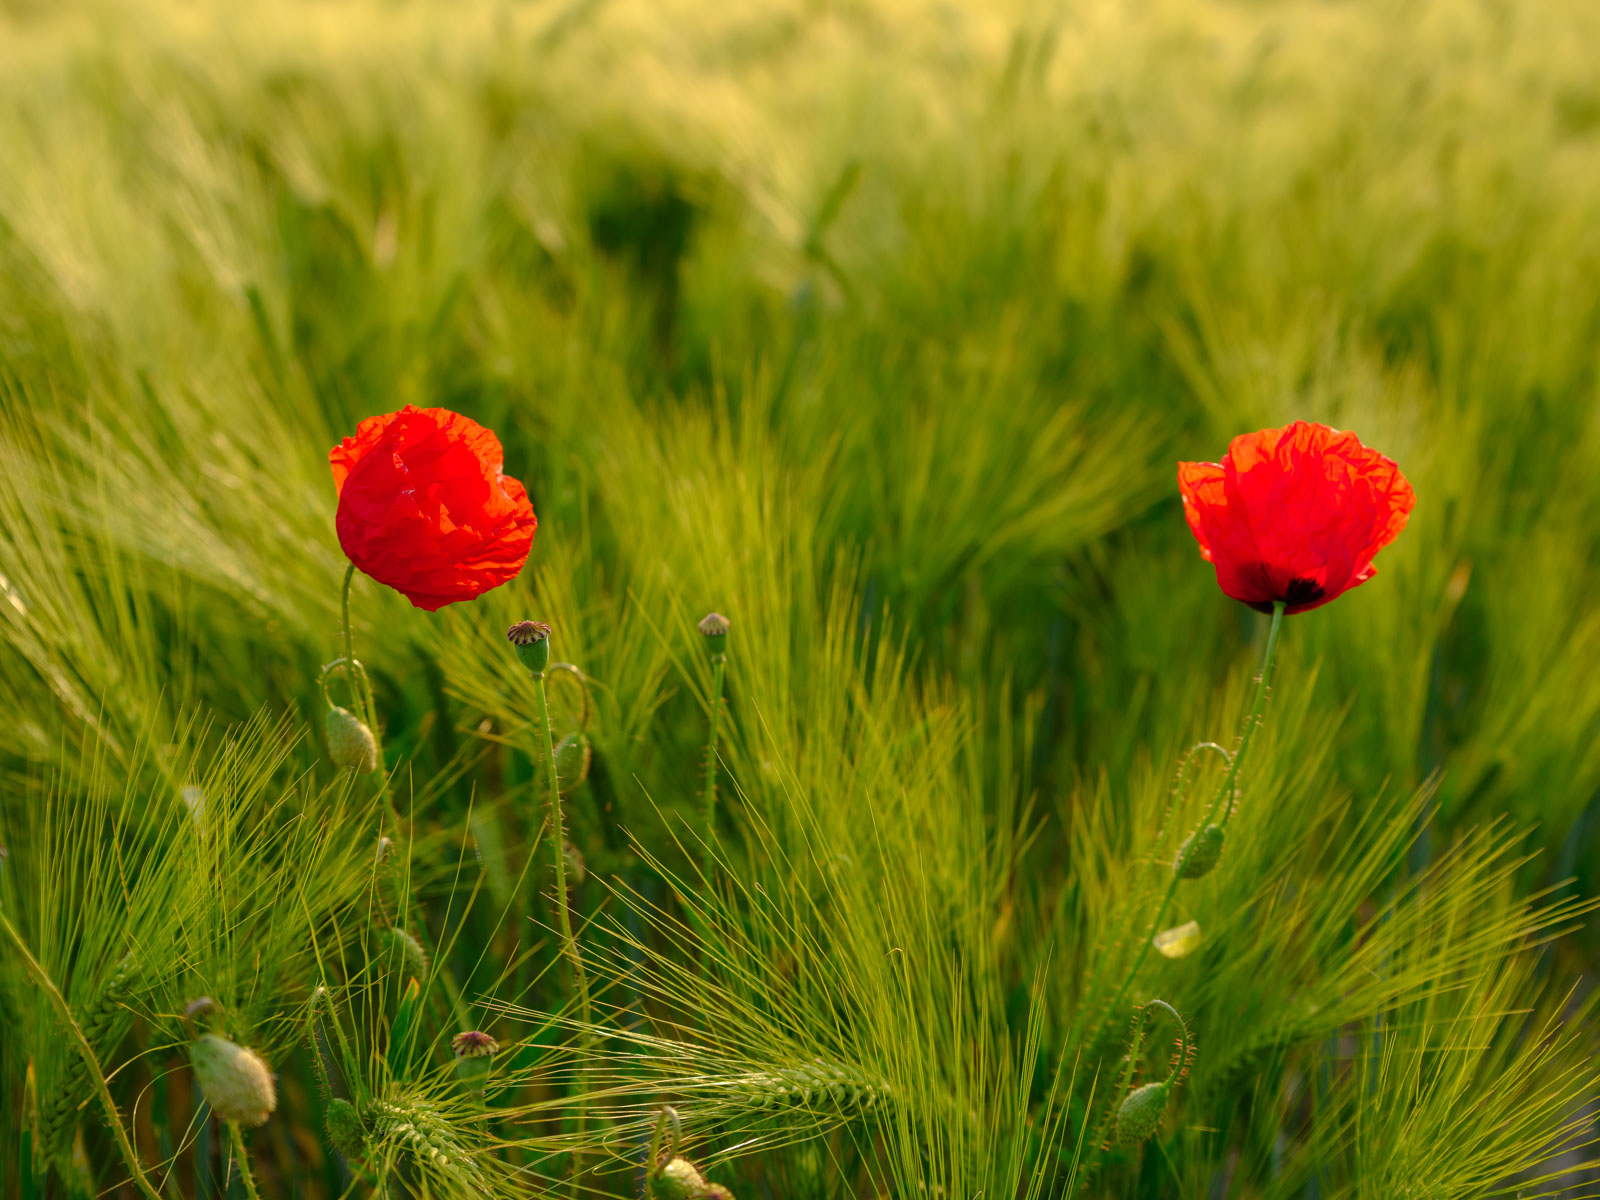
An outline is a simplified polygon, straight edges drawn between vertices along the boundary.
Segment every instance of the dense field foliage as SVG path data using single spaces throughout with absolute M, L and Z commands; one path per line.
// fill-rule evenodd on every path
M 141 1195 L 174 1197 L 641 1195 L 651 1137 L 666 1139 L 740 1199 L 1586 1195 L 1599 1080 L 1590 989 L 1600 877 L 1600 8 L 1583 0 L 924 2 L 132 3 L 0 1 L 0 918 L 0 1195 Z M 1220 866 L 1180 889 L 1168 923 L 1199 927 L 1188 954 L 1139 958 L 1176 854 L 1223 779 L 1203 740 L 1236 743 L 1268 621 L 1222 595 L 1184 523 L 1174 479 L 1178 459 L 1216 459 L 1234 434 L 1300 417 L 1351 429 L 1402 464 L 1419 502 L 1373 581 L 1324 608 L 1290 618 Z M 343 652 L 330 448 L 363 417 L 411 403 L 456 408 L 497 431 L 540 519 L 527 569 L 481 599 L 428 613 L 357 574 L 354 649 L 371 674 L 386 774 L 359 777 L 328 762 L 320 670 Z M 526 617 L 550 623 L 552 734 L 586 733 L 593 759 L 561 766 L 568 889 L 594 1005 L 585 1025 L 561 951 L 539 700 L 504 631 Z M 216 1121 L 194 1085 L 197 1023 L 261 1054 L 276 1075 L 277 1110 L 257 1129 Z M 1151 998 L 1182 1014 L 1193 1059 L 1148 1142 L 1116 1145 L 1107 1118 L 1130 1087 L 1166 1076 L 1173 1021 Z M 695 623 L 712 609 L 730 617 L 713 838 L 701 823 L 714 668 Z M 496 1040 L 485 1091 L 451 1045 L 467 1029 Z

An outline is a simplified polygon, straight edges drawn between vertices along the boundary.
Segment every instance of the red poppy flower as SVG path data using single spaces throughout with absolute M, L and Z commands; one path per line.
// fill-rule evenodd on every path
M 1280 600 L 1289 614 L 1316 608 L 1374 576 L 1373 557 L 1402 531 L 1415 502 L 1414 492 L 1394 461 L 1362 445 L 1355 435 L 1315 423 L 1296 422 L 1282 429 L 1267 429 L 1234 438 L 1222 463 L 1179 463 L 1178 480 L 1187 519 L 1205 559 L 1214 564 L 1218 584 L 1227 595 L 1266 613 Z
M 502 473 L 503 448 L 494 433 L 468 418 L 445 409 L 420 409 L 409 405 L 399 411 L 361 420 L 354 436 L 346 438 L 330 452 L 330 463 L 339 498 L 336 525 L 339 541 L 350 561 L 366 574 L 402 593 L 417 607 L 432 611 L 450 603 L 471 599 L 514 578 L 527 560 L 537 521 L 522 483 Z

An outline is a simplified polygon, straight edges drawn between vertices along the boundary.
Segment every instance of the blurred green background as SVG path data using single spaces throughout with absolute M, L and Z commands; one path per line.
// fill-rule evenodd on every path
M 1175 460 L 1218 457 L 1233 433 L 1304 416 L 1350 428 L 1400 462 L 1422 498 L 1406 536 L 1380 560 L 1380 583 L 1294 626 L 1288 647 L 1345 715 L 1336 770 L 1361 791 L 1445 770 L 1442 799 L 1450 814 L 1512 810 L 1581 871 L 1600 759 L 1595 578 L 1600 150 L 1599 14 L 1588 5 L 1183 3 L 1070 5 L 565 5 L 288 4 L 250 13 L 217 5 L 8 5 L 0 168 L 7 417 L 98 475 L 97 491 L 59 462 L 50 481 L 8 462 L 12 503 L 37 513 L 52 502 L 99 521 L 190 588 L 196 642 L 218 624 L 260 625 L 283 643 L 325 633 L 339 571 L 324 451 L 362 416 L 410 402 L 458 407 L 497 429 L 538 504 L 542 548 L 580 536 L 617 564 L 647 569 L 661 548 L 630 540 L 630 521 L 678 501 L 641 459 L 706 411 L 724 413 L 742 443 L 724 451 L 803 526 L 816 572 L 858 571 L 867 621 L 886 608 L 928 663 L 1047 694 L 1040 768 L 1125 770 L 1136 744 L 1168 739 L 1256 623 L 1219 597 L 1177 514 Z M 34 733 L 24 721 L 4 734 L 21 751 Z
M 326 451 L 362 417 L 410 403 L 455 407 L 497 430 L 540 518 L 523 579 L 481 602 L 429 616 L 358 580 L 357 645 L 376 673 L 392 751 L 443 828 L 474 798 L 512 797 L 535 780 L 498 631 L 524 615 L 556 623 L 556 649 L 605 684 L 597 745 L 629 832 L 668 850 L 672 812 L 693 810 L 704 680 L 692 622 L 713 607 L 734 618 L 731 775 L 752 797 L 775 767 L 756 730 L 789 730 L 797 757 L 829 721 L 825 646 L 860 666 L 864 704 L 890 683 L 884 742 L 929 735 L 931 710 L 970 728 L 978 825 L 1038 822 L 1044 847 L 1093 836 L 1133 857 L 1181 747 L 1228 730 L 1265 623 L 1219 593 L 1180 516 L 1175 462 L 1218 458 L 1234 433 L 1304 417 L 1351 429 L 1400 463 L 1419 496 L 1411 522 L 1364 588 L 1288 624 L 1279 676 L 1299 715 L 1268 754 L 1310 780 L 1250 797 L 1260 822 L 1306 789 L 1362 811 L 1433 782 L 1437 814 L 1405 856 L 1417 871 L 1467 830 L 1506 816 L 1537 856 L 1517 869 L 1520 887 L 1600 888 L 1600 562 L 1600 7 L 1585 0 L 1086 0 L 1074 4 L 795 0 L 526 3 L 8 3 L 0 9 L 0 744 L 11 821 L 84 746 L 139 764 L 138 745 L 210 744 L 263 708 L 316 727 L 315 665 L 334 655 L 341 574 Z M 1084 905 L 1073 860 L 1045 855 L 1026 872 L 1038 914 Z M 852 844 L 865 774 L 840 760 L 823 836 Z M 1569 982 L 1600 955 L 1592 929 L 1580 928 L 1545 967 Z M 602 871 L 621 845 L 581 812 L 575 819 Z M 320 770 L 314 733 L 291 752 L 295 770 Z

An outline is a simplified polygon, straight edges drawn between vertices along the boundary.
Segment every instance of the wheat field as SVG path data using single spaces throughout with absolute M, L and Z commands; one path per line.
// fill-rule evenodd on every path
M 22 1198 L 519 1197 L 1306 1200 L 1598 1195 L 1594 902 L 1600 883 L 1600 7 L 1582 0 L 856 0 L 435 2 L 431 0 L 0 0 L 0 1194 Z M 341 769 L 323 724 L 345 580 L 328 453 L 362 418 L 412 405 L 456 409 L 495 431 L 539 518 L 530 559 L 515 582 L 431 614 L 357 572 L 349 636 L 370 680 L 380 771 Z M 1176 463 L 1217 458 L 1236 434 L 1305 418 L 1354 431 L 1403 467 L 1418 503 L 1370 584 L 1286 622 L 1261 722 L 1248 724 L 1269 621 L 1223 595 L 1183 521 Z M 1219 866 L 1177 888 L 1172 864 L 1217 795 L 1233 814 Z M 548 684 L 522 668 L 505 630 L 528 618 L 551 625 Z M 1118 1120 L 1129 1095 L 1173 1075 L 1158 1121 L 1131 1145 Z M 215 1078 L 273 1093 L 262 1122 L 236 1119 Z M 729 618 L 725 669 L 696 626 L 712 610 Z

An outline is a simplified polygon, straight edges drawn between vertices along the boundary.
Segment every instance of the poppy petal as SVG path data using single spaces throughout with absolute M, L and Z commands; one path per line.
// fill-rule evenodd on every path
M 1372 558 L 1402 530 L 1416 499 L 1410 486 L 1394 462 L 1361 444 L 1354 434 L 1307 422 L 1297 422 L 1280 429 L 1266 429 L 1234 438 L 1222 463 L 1179 463 L 1179 484 L 1187 520 L 1205 559 L 1213 563 L 1219 585 L 1227 595 L 1267 611 L 1280 601 L 1290 613 L 1319 607 L 1373 576 Z
M 339 497 L 336 528 L 347 557 L 363 572 L 407 596 L 415 606 L 432 611 L 444 605 L 473 598 L 516 577 L 528 557 L 537 521 L 523 484 L 503 474 L 503 449 L 494 433 L 457 412 L 408 406 L 395 412 L 366 419 L 330 453 L 330 465 Z

